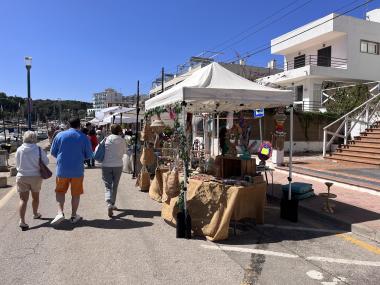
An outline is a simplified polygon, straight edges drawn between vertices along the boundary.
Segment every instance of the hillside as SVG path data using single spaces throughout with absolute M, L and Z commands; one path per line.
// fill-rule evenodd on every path
M 61 112 L 61 118 L 65 121 L 72 117 L 77 117 L 84 118 L 86 115 L 86 109 L 92 107 L 92 103 L 70 100 L 61 100 L 63 101 L 49 99 L 45 100 L 38 99 L 40 100 L 34 100 L 32 104 L 32 117 L 34 122 L 37 118 L 40 121 L 44 121 L 48 120 L 59 119 Z M 3 114 L 6 119 L 10 119 L 19 115 L 24 118 L 28 117 L 27 116 L 27 111 L 26 98 L 19 97 L 15 96 L 7 96 L 4 92 L 0 92 L 0 105 L 2 106 Z

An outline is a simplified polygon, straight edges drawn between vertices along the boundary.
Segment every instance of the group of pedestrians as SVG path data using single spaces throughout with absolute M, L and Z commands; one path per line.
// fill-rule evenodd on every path
M 55 189 L 58 212 L 54 219 L 51 221 L 51 225 L 56 226 L 65 220 L 64 208 L 65 204 L 65 196 L 69 188 L 71 192 L 71 202 L 72 208 L 70 222 L 75 224 L 83 218 L 77 213 L 81 196 L 84 192 L 84 161 L 90 161 L 91 165 L 95 165 L 94 156 L 94 151 L 96 151 L 96 145 L 104 144 L 104 158 L 102 162 L 102 177 L 105 187 L 105 200 L 107 207 L 107 212 L 109 217 L 113 217 L 113 211 L 118 209 L 115 205 L 118 186 L 122 172 L 123 164 L 123 155 L 127 152 L 126 142 L 122 135 L 122 130 L 121 126 L 116 124 L 111 126 L 111 134 L 100 141 L 98 141 L 95 130 L 87 135 L 81 130 L 81 124 L 79 119 L 73 119 L 69 121 L 70 127 L 68 130 L 62 130 L 56 134 L 51 146 L 51 155 L 56 158 L 56 184 Z M 19 212 L 20 216 L 19 226 L 24 230 L 28 229 L 28 225 L 25 221 L 25 214 L 30 191 L 32 198 L 33 218 L 38 219 L 42 216 L 38 211 L 39 201 L 39 193 L 41 189 L 42 181 L 40 170 L 40 163 L 48 164 L 49 161 L 45 151 L 41 151 L 41 148 L 36 145 L 37 139 L 35 132 L 27 131 L 23 137 L 23 144 L 17 149 L 16 156 L 16 167 L 18 171 L 16 179 L 17 190 L 19 194 L 20 198 Z

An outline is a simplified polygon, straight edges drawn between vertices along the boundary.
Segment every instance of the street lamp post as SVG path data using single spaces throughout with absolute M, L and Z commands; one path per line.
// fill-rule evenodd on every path
M 31 100 L 30 81 L 30 71 L 32 64 L 32 57 L 27 56 L 26 58 L 25 56 L 25 63 L 27 71 L 27 88 L 28 98 L 27 102 L 28 120 L 28 130 L 31 130 Z
M 62 111 L 61 98 L 57 98 L 57 99 L 59 102 L 59 124 L 62 124 L 62 114 L 61 116 Z

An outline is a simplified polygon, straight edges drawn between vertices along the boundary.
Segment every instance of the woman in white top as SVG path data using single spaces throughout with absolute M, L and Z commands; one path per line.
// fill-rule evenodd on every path
M 29 197 L 29 192 L 31 192 L 32 198 L 32 204 L 34 219 L 39 219 L 42 215 L 38 213 L 39 199 L 39 193 L 41 189 L 42 179 L 40 175 L 39 158 L 41 152 L 42 163 L 48 164 L 49 162 L 46 153 L 37 146 L 37 136 L 35 132 L 31 131 L 26 131 L 23 136 L 23 144 L 16 150 L 16 167 L 18 172 L 16 179 L 16 186 L 20 197 L 19 210 L 20 219 L 19 224 L 22 230 L 26 230 L 30 227 L 25 222 L 25 215 L 27 204 Z
M 122 133 L 122 129 L 119 125 L 115 124 L 111 126 L 111 135 L 106 138 L 105 145 L 105 152 L 104 159 L 102 163 L 102 178 L 104 182 L 105 186 L 105 200 L 107 204 L 108 210 L 108 216 L 111 217 L 113 216 L 113 210 L 117 209 L 115 205 L 117 190 L 120 178 L 122 173 L 123 163 L 122 159 L 124 154 L 126 153 L 126 141 L 121 137 Z

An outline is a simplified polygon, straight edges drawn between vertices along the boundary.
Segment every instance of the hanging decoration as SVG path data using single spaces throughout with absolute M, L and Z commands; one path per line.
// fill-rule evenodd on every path
M 234 117 L 234 113 L 232 112 L 228 112 L 226 119 L 227 123 L 226 124 L 226 129 L 228 130 L 232 128 L 234 124 L 233 125 Z
M 284 108 L 278 108 L 274 117 L 275 123 L 275 130 L 273 136 L 272 142 L 273 144 L 273 148 L 276 150 L 282 151 L 284 148 L 285 136 L 286 134 L 284 125 L 287 117 L 284 113 Z
M 266 141 L 264 141 L 260 146 L 258 152 L 258 156 L 261 161 L 264 162 L 270 158 L 272 154 L 272 144 L 270 142 Z

